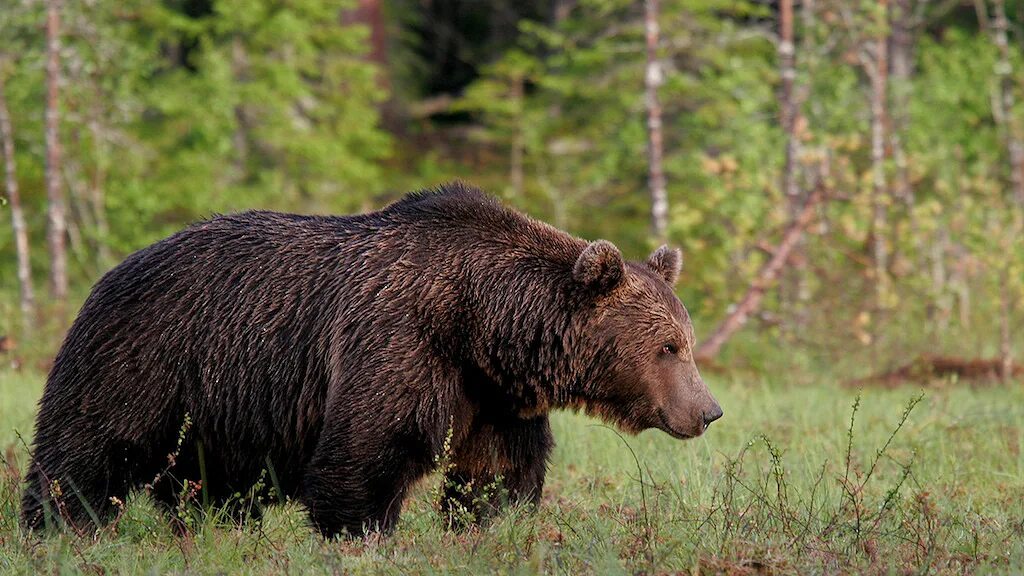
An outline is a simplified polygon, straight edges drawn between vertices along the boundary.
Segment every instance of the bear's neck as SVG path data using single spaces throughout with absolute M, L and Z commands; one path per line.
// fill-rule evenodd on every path
M 560 231 L 530 245 L 502 246 L 481 255 L 481 244 L 476 244 L 474 258 L 485 260 L 486 266 L 472 268 L 481 271 L 464 280 L 475 306 L 471 315 L 469 351 L 474 365 L 466 374 L 471 388 L 488 392 L 487 400 L 522 418 L 539 416 L 553 409 L 578 405 L 592 366 L 593 354 L 586 353 L 581 321 L 589 302 L 580 292 L 571 274 L 573 264 L 585 243 Z

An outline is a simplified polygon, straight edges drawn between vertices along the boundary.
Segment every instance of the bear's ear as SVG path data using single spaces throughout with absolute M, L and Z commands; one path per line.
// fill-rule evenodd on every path
M 580 283 L 586 287 L 601 293 L 606 293 L 616 286 L 622 279 L 624 275 L 625 265 L 622 255 L 618 248 L 606 240 L 597 240 L 586 246 L 578 258 L 573 268 L 573 276 Z
M 679 276 L 682 264 L 682 256 L 680 250 L 663 245 L 652 253 L 647 259 L 646 264 L 654 272 L 665 279 L 670 286 L 674 286 Z

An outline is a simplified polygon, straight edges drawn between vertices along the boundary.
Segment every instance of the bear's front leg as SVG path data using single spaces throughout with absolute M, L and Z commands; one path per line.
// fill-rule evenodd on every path
M 371 532 L 391 533 L 397 523 L 407 488 L 392 477 L 366 473 L 362 470 L 349 466 L 316 465 L 305 477 L 300 499 L 307 508 L 312 525 L 326 538 L 342 535 L 350 537 L 361 537 Z
M 548 459 L 553 443 L 548 416 L 529 419 L 507 419 L 494 423 L 478 423 L 462 443 L 449 454 L 440 505 L 450 528 L 460 528 L 472 523 L 480 523 L 492 516 L 506 505 L 525 504 L 536 505 L 541 498 Z
M 312 524 L 327 538 L 336 536 L 361 537 L 370 532 L 391 533 L 396 526 L 408 488 L 418 477 L 409 453 L 400 443 L 389 442 L 386 434 L 364 439 L 362 443 L 349 441 L 350 434 L 330 430 L 323 435 L 303 478 L 299 499 L 307 507 Z

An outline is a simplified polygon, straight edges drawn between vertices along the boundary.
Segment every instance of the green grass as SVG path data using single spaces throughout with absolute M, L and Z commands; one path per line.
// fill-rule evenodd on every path
M 715 379 L 711 383 L 727 415 L 702 439 L 681 443 L 657 431 L 626 438 L 598 422 L 572 413 L 555 415 L 556 448 L 542 505 L 537 513 L 514 509 L 483 528 L 460 533 L 446 532 L 432 502 L 439 478 L 428 477 L 408 500 L 397 532 L 390 538 L 324 542 L 309 529 L 298 505 L 272 508 L 262 523 L 236 526 L 210 512 L 193 535 L 178 537 L 143 494 L 132 498 L 117 525 L 83 537 L 60 533 L 40 539 L 25 535 L 17 525 L 18 475 L 27 465 L 27 452 L 14 430 L 28 439 L 43 376 L 0 371 L 0 446 L 5 458 L 0 470 L 0 573 L 402 573 L 789 573 L 1023 573 L 1024 561 L 1024 389 L 1019 385 L 979 388 L 951 385 L 927 389 L 863 390 L 851 428 L 851 412 L 859 394 L 826 380 L 803 386 Z

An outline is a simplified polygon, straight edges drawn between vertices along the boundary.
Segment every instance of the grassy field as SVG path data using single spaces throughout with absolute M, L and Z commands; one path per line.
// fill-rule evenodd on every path
M 460 533 L 446 532 L 432 502 L 439 478 L 426 478 L 406 505 L 399 528 L 391 538 L 325 542 L 311 532 L 298 505 L 271 508 L 262 523 L 236 526 L 207 512 L 194 533 L 179 538 L 143 494 L 131 499 L 117 524 L 85 537 L 63 534 L 40 539 L 23 534 L 17 523 L 19 476 L 27 464 L 27 451 L 17 433 L 28 442 L 42 379 L 40 374 L 0 372 L 0 444 L 4 457 L 0 473 L 0 574 L 70 573 L 466 573 L 719 573 L 742 574 L 829 573 L 1024 573 L 1024 386 L 973 388 L 951 384 L 927 388 L 846 390 L 830 380 L 803 387 L 760 381 L 709 378 L 727 415 L 701 439 L 682 443 L 656 431 L 625 438 L 596 421 L 573 414 L 558 414 L 554 420 L 558 444 L 539 511 L 513 510 L 481 529 Z

